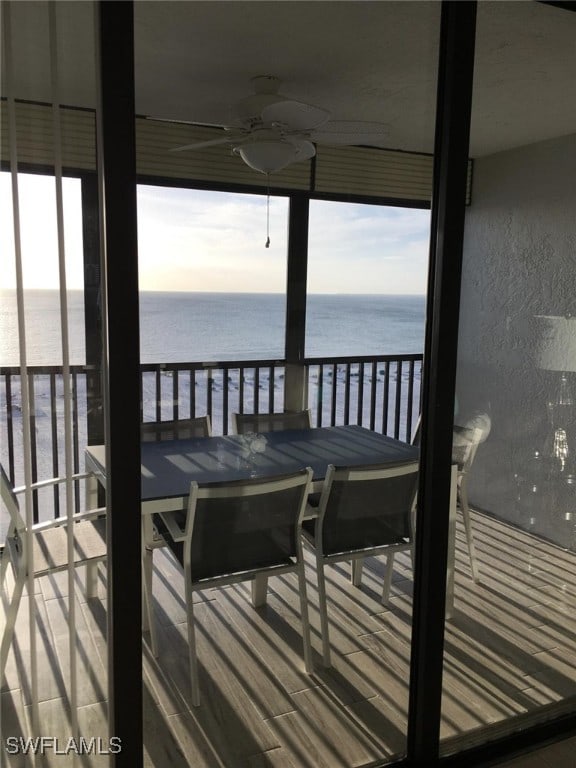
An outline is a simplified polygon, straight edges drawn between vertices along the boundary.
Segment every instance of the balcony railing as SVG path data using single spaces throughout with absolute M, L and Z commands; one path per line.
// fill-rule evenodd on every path
M 306 361 L 308 388 L 308 403 L 312 410 L 312 419 L 315 426 L 354 424 L 365 426 L 375 431 L 409 442 L 414 424 L 420 410 L 420 388 L 422 364 L 422 355 L 413 354 L 400 356 L 311 358 Z
M 59 476 L 63 473 L 65 452 L 64 439 L 64 381 L 61 366 L 28 367 L 28 388 L 30 405 L 32 482 Z M 1 367 L 0 373 L 0 459 L 14 485 L 20 485 L 24 483 L 23 454 L 23 421 L 20 368 L 16 367 Z M 72 432 L 72 456 L 74 473 L 78 472 L 82 461 L 81 454 L 87 442 L 87 429 L 86 366 L 72 366 L 71 370 Z M 60 496 L 61 488 L 56 485 L 52 488 L 33 493 L 34 522 L 39 520 L 39 499 L 42 498 L 42 506 L 52 510 L 56 517 L 60 514 L 61 501 Z M 75 496 L 75 512 L 80 510 L 80 484 L 76 481 Z M 3 539 L 0 534 L 0 546 Z
M 408 442 L 419 411 L 422 354 L 354 357 L 310 358 L 305 363 L 308 400 L 314 426 L 358 424 Z M 285 361 L 279 360 L 143 364 L 141 368 L 141 404 L 143 421 L 180 419 L 209 414 L 214 434 L 227 434 L 231 429 L 231 413 L 281 411 L 284 407 Z M 61 366 L 28 367 L 32 436 L 32 481 L 62 475 L 64 464 L 64 383 Z M 2 367 L 0 371 L 0 457 L 15 485 L 23 484 L 22 410 L 20 371 L 18 367 Z M 96 440 L 88 434 L 91 411 L 102 407 L 89 392 L 89 376 L 94 377 L 94 370 L 86 366 L 71 366 L 71 376 L 74 472 L 83 470 L 83 448 Z M 42 498 L 42 508 L 50 508 L 56 516 L 60 514 L 61 502 L 56 489 L 50 489 L 51 498 Z M 35 493 L 35 516 L 39 515 L 39 496 Z M 79 508 L 81 500 L 79 487 L 75 502 Z

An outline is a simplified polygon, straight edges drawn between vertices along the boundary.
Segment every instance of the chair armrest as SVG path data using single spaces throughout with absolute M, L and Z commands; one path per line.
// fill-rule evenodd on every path
M 185 540 L 185 532 L 178 524 L 174 516 L 168 512 L 162 512 L 160 515 L 173 541 L 177 542 L 181 542 Z

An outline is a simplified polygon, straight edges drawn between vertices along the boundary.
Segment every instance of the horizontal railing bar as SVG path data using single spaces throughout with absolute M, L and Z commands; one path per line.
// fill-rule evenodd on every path
M 64 368 L 60 365 L 28 365 L 27 370 L 29 375 L 41 375 L 62 374 Z M 100 370 L 97 365 L 89 365 L 80 364 L 76 365 L 69 365 L 70 374 L 78 374 Z M 0 376 L 11 376 L 20 375 L 20 366 L 0 366 Z
M 379 362 L 412 361 L 417 362 L 423 360 L 423 353 L 397 354 L 377 355 L 379 354 L 360 356 L 327 357 L 305 358 L 303 362 L 304 365 L 337 364 L 371 363 L 375 360 Z
M 233 369 L 242 367 L 246 369 L 268 367 L 282 367 L 286 364 L 284 359 L 259 359 L 257 360 L 223 361 L 187 362 L 163 363 L 142 363 L 140 367 L 142 372 L 154 372 L 158 370 L 162 371 L 193 370 L 222 369 L 232 368 Z
M 172 371 L 184 371 L 214 369 L 241 368 L 247 369 L 254 368 L 284 367 L 287 362 L 283 359 L 258 359 L 256 360 L 210 361 L 201 362 L 145 363 L 140 364 L 141 372 Z M 375 360 L 380 362 L 409 361 L 419 362 L 423 360 L 423 353 L 398 354 L 350 356 L 311 357 L 303 359 L 303 365 L 371 363 Z M 62 374 L 62 365 L 41 365 L 39 366 L 27 366 L 28 375 L 39 375 Z M 99 370 L 97 365 L 70 365 L 70 372 L 76 374 Z M 0 376 L 21 374 L 19 366 L 0 366 Z

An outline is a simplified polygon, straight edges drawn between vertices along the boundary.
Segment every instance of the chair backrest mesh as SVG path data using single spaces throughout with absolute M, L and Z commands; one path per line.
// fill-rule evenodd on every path
M 410 539 L 411 533 L 410 519 L 417 489 L 418 462 L 410 462 L 392 467 L 383 465 L 360 468 L 335 468 L 330 484 L 321 501 L 321 512 L 323 505 L 322 532 L 323 553 L 328 554 L 359 550 L 387 545 L 399 544 Z
M 222 484 L 200 490 L 195 509 L 188 512 L 193 516 L 189 536 L 191 577 L 193 581 L 287 564 L 297 551 L 297 523 L 308 493 L 309 473 L 305 470 L 295 474 L 267 481 L 257 480 Z M 289 482 L 289 487 L 278 489 L 279 481 Z M 226 497 L 219 496 L 222 492 L 226 493 Z
M 265 432 L 293 429 L 307 429 L 311 427 L 310 410 L 296 412 L 274 413 L 244 414 L 234 414 L 235 426 L 235 430 L 237 434 Z
M 208 416 L 203 416 L 190 419 L 185 419 L 173 421 L 147 422 L 141 425 L 141 438 L 142 442 L 151 442 L 178 439 L 186 439 L 196 437 L 207 437 L 211 435 L 211 431 L 210 420 Z

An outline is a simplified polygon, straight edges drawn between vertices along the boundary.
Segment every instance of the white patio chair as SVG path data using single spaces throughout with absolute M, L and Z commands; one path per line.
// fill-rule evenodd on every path
M 28 548 L 29 539 L 26 524 L 20 513 L 17 496 L 4 469 L 0 464 L 0 496 L 11 518 L 0 566 L 0 586 L 3 606 L 5 606 L 5 581 L 9 560 L 12 565 L 15 581 L 10 602 L 6 610 L 4 627 L 0 648 L 0 680 L 3 675 L 12 639 L 19 606 L 24 586 L 29 576 L 30 558 Z M 74 535 L 74 566 L 87 566 L 86 587 L 88 596 L 94 596 L 97 582 L 96 573 L 98 563 L 106 559 L 106 534 L 105 507 L 73 515 Z M 65 570 L 68 566 L 68 519 L 64 517 L 36 524 L 32 528 L 34 578 Z M 33 488 L 47 487 L 65 482 L 63 477 L 33 484 Z M 80 479 L 86 475 L 75 475 L 73 479 Z
M 144 422 L 141 426 L 141 436 L 142 442 L 148 442 L 211 436 L 211 425 L 210 416 L 204 416 L 187 419 L 169 421 L 151 422 Z
M 292 412 L 246 414 L 236 413 L 232 413 L 232 426 L 234 434 L 239 434 L 269 432 L 292 429 L 307 429 L 311 428 L 311 414 L 309 409 L 305 410 Z
M 157 442 L 198 437 L 211 437 L 211 421 L 209 415 L 192 418 L 154 422 L 144 422 L 141 426 L 141 442 Z M 152 550 L 166 546 L 166 542 L 155 526 L 145 525 L 145 538 L 143 554 L 143 560 L 144 584 L 152 582 L 153 569 Z M 152 604 L 149 600 L 152 595 L 152 589 L 148 592 L 143 588 L 144 607 L 145 613 L 144 628 L 150 630 L 150 643 L 153 654 L 157 656 L 157 643 Z
M 196 482 L 191 483 L 186 524 L 184 531 L 165 513 L 161 520 L 168 526 L 164 534 L 184 569 L 192 698 L 193 705 L 198 707 L 200 700 L 194 618 L 193 593 L 200 590 L 251 580 L 254 587 L 256 576 L 270 576 L 293 572 L 298 575 L 305 667 L 308 673 L 312 673 L 312 661 L 307 598 L 301 535 L 302 521 L 311 484 L 312 470 L 308 468 L 297 473 L 270 478 L 221 483 L 199 488 Z
M 316 558 L 324 666 L 330 667 L 330 645 L 324 568 L 332 563 L 347 560 L 360 563 L 358 573 L 352 576 L 360 582 L 362 561 L 366 556 L 387 554 L 386 569 L 383 586 L 383 602 L 388 602 L 393 568 L 393 554 L 398 551 L 411 550 L 413 542 L 413 523 L 412 518 L 417 489 L 418 461 L 393 465 L 374 465 L 363 467 L 329 467 L 320 498 L 317 519 L 303 520 L 303 538 L 314 550 Z
M 461 512 L 464 526 L 471 572 L 474 581 L 478 582 L 479 578 L 468 498 L 468 477 L 479 445 L 487 439 L 491 428 L 491 419 L 487 413 L 477 413 L 461 425 L 455 424 L 453 432 L 452 462 L 457 465 L 457 505 Z M 419 416 L 410 444 L 416 445 L 420 444 L 421 421 Z
M 491 420 L 488 414 L 482 413 L 474 416 L 462 425 L 455 425 L 453 435 L 453 445 L 452 460 L 457 466 L 457 500 L 458 506 L 462 513 L 472 577 L 475 582 L 479 580 L 468 495 L 468 483 L 470 471 L 480 444 L 486 440 L 490 432 L 491 426 Z

